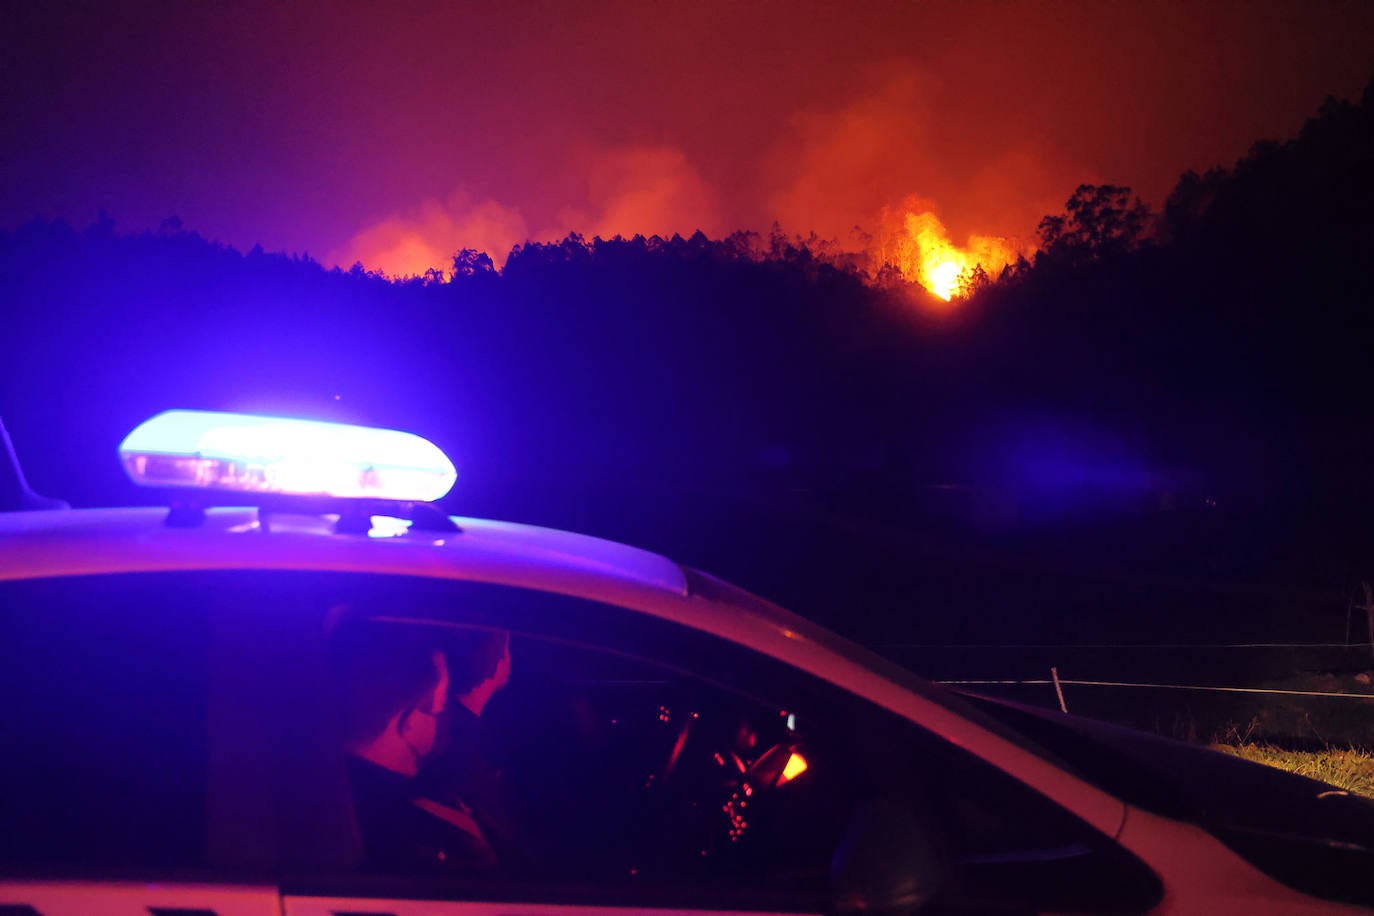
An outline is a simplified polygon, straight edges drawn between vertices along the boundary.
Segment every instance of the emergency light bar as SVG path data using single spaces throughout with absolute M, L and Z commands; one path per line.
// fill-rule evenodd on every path
M 431 502 L 444 496 L 457 480 L 456 468 L 438 447 L 418 435 L 399 431 L 326 422 L 208 411 L 168 410 L 138 425 L 118 447 L 121 460 L 133 483 L 144 486 L 373 500 Z

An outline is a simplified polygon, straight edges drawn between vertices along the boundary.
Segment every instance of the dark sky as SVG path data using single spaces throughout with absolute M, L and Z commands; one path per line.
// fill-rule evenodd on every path
M 1327 96 L 1353 97 L 1374 74 L 1374 2 L 881 2 L 539 2 L 53 3 L 0 0 L 0 103 L 4 129 L 0 227 L 11 227 L 36 214 L 87 221 L 103 208 L 126 230 L 153 227 L 172 214 L 213 239 L 398 270 L 437 263 L 462 244 L 503 251 L 526 237 L 552 238 L 574 229 L 589 234 L 766 228 L 776 218 L 789 230 L 845 237 L 855 223 L 874 228 L 880 210 L 913 195 L 930 202 L 958 240 L 970 233 L 1030 236 L 1040 215 L 1058 210 L 1081 181 L 1127 183 L 1159 205 L 1181 170 L 1233 162 L 1259 137 L 1290 137 Z

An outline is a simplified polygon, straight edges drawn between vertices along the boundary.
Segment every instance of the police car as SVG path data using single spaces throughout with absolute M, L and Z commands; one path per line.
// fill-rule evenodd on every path
M 166 496 L 161 508 L 59 509 L 29 493 L 15 463 L 0 539 L 0 912 L 19 914 L 552 914 L 596 912 L 1243 913 L 1353 912 L 1374 903 L 1374 806 L 1323 784 L 1126 730 L 968 696 L 936 686 L 758 597 L 652 553 L 578 534 L 447 515 L 435 505 L 456 480 L 454 465 L 430 442 L 407 433 L 309 421 L 173 410 L 139 425 L 118 449 L 130 478 Z M 456 634 L 510 633 L 505 673 L 477 710 L 514 831 L 491 862 L 373 856 L 378 843 L 408 843 L 408 836 L 365 837 L 329 661 L 340 608 L 360 610 L 373 632 L 450 644 Z M 429 798 L 423 777 L 442 728 L 406 730 L 387 719 L 408 762 L 395 773 L 408 803 L 490 833 L 479 800 Z M 456 659 L 437 652 L 433 708 L 457 688 Z

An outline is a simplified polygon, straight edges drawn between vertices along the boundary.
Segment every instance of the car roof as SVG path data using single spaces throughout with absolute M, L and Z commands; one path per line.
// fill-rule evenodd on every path
M 206 511 L 203 523 L 190 527 L 168 526 L 166 508 L 116 508 L 0 513 L 0 580 L 109 573 L 210 569 L 288 569 L 408 574 L 513 584 L 562 592 L 640 592 L 685 598 L 689 590 L 686 575 L 678 564 L 649 551 L 585 535 L 515 523 L 454 517 L 459 531 L 432 532 L 380 526 L 373 534 L 393 532 L 404 536 L 372 536 L 334 533 L 333 517 L 274 513 L 263 523 L 253 508 L 214 508 Z

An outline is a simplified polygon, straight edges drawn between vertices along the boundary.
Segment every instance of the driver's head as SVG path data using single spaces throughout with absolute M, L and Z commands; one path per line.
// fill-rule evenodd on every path
M 422 760 L 434 751 L 437 737 L 437 716 L 443 712 L 449 691 L 446 659 L 436 646 L 433 631 L 421 627 L 349 618 L 335 627 L 330 637 L 329 657 L 344 747 L 351 752 L 394 771 L 413 776 Z

